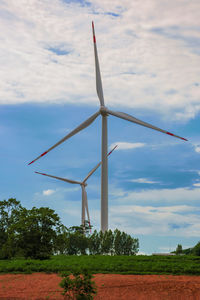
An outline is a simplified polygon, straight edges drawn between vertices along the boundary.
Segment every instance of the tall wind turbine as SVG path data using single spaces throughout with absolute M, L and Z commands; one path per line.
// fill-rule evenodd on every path
M 77 181 L 65 178 L 55 176 L 39 172 L 35 172 L 35 173 L 53 178 L 69 183 L 73 184 L 77 184 L 81 186 L 82 192 L 82 208 L 81 219 L 81 223 L 84 227 L 85 225 L 85 211 L 86 211 L 89 224 L 90 226 L 90 219 L 88 205 L 88 201 L 86 189 L 87 183 L 86 183 L 87 181 L 91 176 L 99 167 L 101 164 L 101 162 L 99 162 L 88 174 L 84 179 L 83 181 Z M 107 154 L 107 157 L 114 151 L 117 146 L 116 144 L 111 151 Z
M 62 139 L 43 153 L 35 159 L 28 164 L 31 164 L 40 158 L 45 155 L 59 145 L 80 131 L 87 127 L 100 115 L 102 116 L 102 132 L 101 159 L 102 163 L 101 168 L 101 229 L 104 233 L 108 228 L 108 174 L 107 151 L 107 116 L 111 115 L 131 122 L 154 130 L 158 131 L 185 141 L 188 140 L 179 136 L 140 120 L 128 114 L 122 112 L 118 112 L 110 110 L 105 106 L 103 92 L 99 63 L 96 42 L 95 32 L 94 27 L 94 23 L 92 22 L 93 39 L 94 49 L 95 62 L 96 80 L 96 89 L 97 93 L 100 103 L 100 108 L 98 111 L 68 134 Z

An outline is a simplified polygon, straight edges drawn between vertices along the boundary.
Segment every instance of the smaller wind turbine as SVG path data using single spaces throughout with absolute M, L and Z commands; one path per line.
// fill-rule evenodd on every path
M 82 208 L 81 219 L 81 223 L 84 227 L 85 225 L 85 211 L 87 212 L 87 216 L 89 225 L 90 225 L 90 219 L 88 205 L 87 193 L 86 191 L 87 181 L 91 176 L 99 167 L 101 164 L 101 162 L 99 162 L 88 174 L 84 179 L 83 181 L 77 181 L 60 177 L 55 176 L 43 173 L 37 172 L 35 172 L 35 173 L 53 178 L 69 183 L 74 184 L 78 184 L 81 186 L 82 192 Z M 116 144 L 113 149 L 107 154 L 107 157 L 114 151 L 117 146 Z

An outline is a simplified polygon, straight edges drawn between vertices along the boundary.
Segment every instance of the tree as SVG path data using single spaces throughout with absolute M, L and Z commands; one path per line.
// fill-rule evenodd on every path
M 114 234 L 114 253 L 117 255 L 133 255 L 137 253 L 139 248 L 139 240 L 137 239 L 132 238 L 132 237 L 124 232 L 122 232 L 117 229 L 115 229 Z
M 182 252 L 182 254 L 189 255 L 191 255 L 193 252 L 193 248 L 186 248 L 188 249 L 183 249 Z
M 53 250 L 54 242 L 56 239 L 57 233 L 61 225 L 59 217 L 53 210 L 47 207 L 43 207 L 39 208 L 34 207 L 30 210 L 23 208 L 23 209 L 20 215 L 20 219 L 16 224 L 12 226 L 13 232 L 14 230 L 17 234 L 16 236 L 18 248 L 22 250 L 25 257 L 44 259 L 49 258 L 53 254 Z
M 5 259 L 20 256 L 27 258 L 33 258 L 44 259 L 49 258 L 51 254 L 84 255 L 89 253 L 94 255 L 99 254 L 132 255 L 138 252 L 139 243 L 138 240 L 133 238 L 124 232 L 122 232 L 117 229 L 113 232 L 109 230 L 103 233 L 102 231 L 98 232 L 96 230 L 90 235 L 91 225 L 87 222 L 82 226 L 74 226 L 67 228 L 61 224 L 59 216 L 55 212 L 55 211 L 47 207 L 38 208 L 34 207 L 29 210 L 21 206 L 20 202 L 13 198 L 11 199 L 0 201 L 0 259 Z
M 82 226 L 74 226 L 69 228 L 68 231 L 68 237 L 67 235 L 68 240 L 67 245 L 68 243 L 68 254 L 71 255 L 76 255 L 78 254 L 85 255 L 88 248 L 88 237 L 86 236 L 87 232 L 89 229 L 84 226 L 80 225 Z
M 132 238 L 130 235 L 126 234 L 126 236 L 124 244 L 124 248 L 123 255 L 134 255 L 138 252 L 139 248 L 139 240 L 137 239 Z
M 183 250 L 182 247 L 182 245 L 180 244 L 178 244 L 175 252 L 177 255 L 181 254 Z
M 200 242 L 198 242 L 194 247 L 192 251 L 192 254 L 198 256 L 200 256 Z
M 114 234 L 114 251 L 116 255 L 121 255 L 122 253 L 122 245 L 121 232 L 117 229 L 115 229 Z
M 39 208 L 33 207 L 30 211 L 21 206 L 20 202 L 13 198 L 8 200 L 0 201 L 0 246 L 1 244 L 0 253 L 0 258 L 10 258 L 16 256 L 22 256 L 34 258 L 38 258 L 42 259 L 47 258 L 53 253 L 53 249 L 54 241 L 60 229 L 61 223 L 58 215 L 54 211 L 47 207 L 43 207 Z
M 101 238 L 99 233 L 95 230 L 94 230 L 93 234 L 89 236 L 89 243 L 88 245 L 90 254 L 95 255 L 100 254 L 101 252 Z
M 108 230 L 103 233 L 102 234 L 102 230 L 100 233 L 101 241 L 101 254 L 112 254 L 113 252 L 113 242 L 114 238 L 113 234 L 111 230 Z
M 12 226 L 16 224 L 19 220 L 20 218 L 20 214 L 23 208 L 22 207 L 19 201 L 18 202 L 15 198 L 11 198 L 7 200 L 0 201 L 0 258 L 10 258 L 14 256 L 15 256 L 18 251 L 15 239 L 15 234 L 11 229 Z
M 59 230 L 54 240 L 53 251 L 56 254 L 67 254 L 67 248 L 68 242 L 67 244 L 68 238 L 68 234 L 67 227 L 66 227 L 63 225 L 61 225 Z

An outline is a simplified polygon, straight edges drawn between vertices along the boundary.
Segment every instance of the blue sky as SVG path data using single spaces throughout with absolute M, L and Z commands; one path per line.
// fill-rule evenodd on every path
M 16 197 L 26 208 L 48 206 L 57 212 L 66 226 L 79 225 L 81 216 L 81 191 L 79 187 L 35 174 L 34 170 L 81 181 L 100 160 L 101 132 L 101 117 L 97 118 L 91 126 L 76 135 L 30 166 L 26 165 L 99 109 L 99 103 L 96 94 L 91 22 L 94 19 L 104 92 L 105 104 L 111 109 L 128 113 L 135 117 L 190 140 L 185 142 L 149 129 L 109 116 L 108 121 L 108 132 L 109 148 L 118 143 L 118 147 L 109 158 L 109 225 L 111 229 L 119 228 L 140 239 L 140 253 L 165 252 L 175 249 L 179 242 L 186 248 L 191 247 L 199 241 L 200 231 L 199 215 L 200 211 L 199 199 L 200 191 L 200 70 L 199 33 L 200 23 L 198 13 L 200 6 L 199 1 L 152 1 L 150 7 L 147 0 L 140 3 L 136 1 L 93 1 L 42 1 L 36 0 L 24 5 L 23 1 L 0 2 L 1 42 L 0 134 L 1 142 L 0 152 L 1 164 L 0 179 L 1 185 L 0 200 Z M 87 189 L 91 222 L 96 230 L 100 228 L 100 168 L 88 181 Z

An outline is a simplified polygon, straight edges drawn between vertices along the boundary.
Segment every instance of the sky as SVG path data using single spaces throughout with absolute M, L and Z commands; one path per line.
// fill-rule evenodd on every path
M 97 118 L 91 125 L 28 167 L 31 161 L 58 141 L 99 109 L 99 102 L 96 92 L 94 54 L 91 21 L 95 24 L 96 38 L 106 106 L 112 110 L 124 112 L 144 121 L 188 139 L 187 142 L 112 116 L 108 116 L 108 139 L 109 149 L 118 144 L 116 149 L 109 158 L 109 228 L 113 230 L 117 228 L 140 240 L 140 253 L 147 254 L 173 251 L 179 243 L 185 248 L 193 247 L 200 239 L 200 60 L 200 21 L 199 16 L 200 4 L 199 0 L 146 0 L 142 1 L 96 0 L 92 1 L 74 0 L 12 0 L 8 1 L 0 0 L 0 9 L 1 40 L 0 47 L 0 137 L 1 141 L 0 154 L 0 200 L 15 198 L 26 208 L 48 206 L 57 212 L 65 226 L 81 225 L 81 187 L 39 175 L 35 171 L 81 181 L 101 159 L 101 117 Z M 100 230 L 100 182 L 101 172 L 99 168 L 88 181 L 87 191 L 91 223 L 94 229 Z

